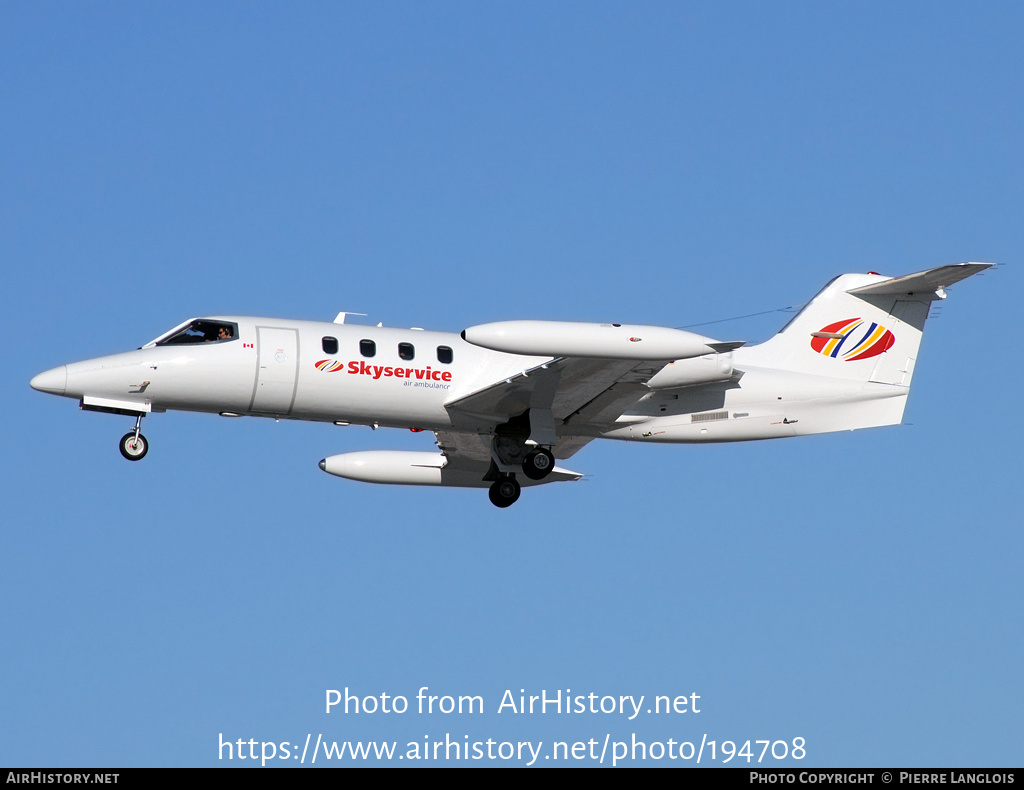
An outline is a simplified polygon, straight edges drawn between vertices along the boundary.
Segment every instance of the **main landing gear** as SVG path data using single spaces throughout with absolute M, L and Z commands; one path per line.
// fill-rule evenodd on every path
M 497 507 L 505 508 L 516 502 L 520 495 L 521 487 L 515 476 L 520 469 L 529 481 L 541 481 L 548 477 L 555 468 L 555 459 L 551 449 L 526 440 L 527 432 L 522 431 L 499 433 L 493 437 L 491 450 L 492 458 L 491 474 L 497 475 L 489 489 L 489 500 Z
M 500 508 L 505 508 L 516 502 L 520 495 L 521 489 L 520 485 L 513 475 L 509 474 L 503 474 L 500 478 L 491 485 L 489 489 L 489 496 L 491 503 Z
M 142 417 L 140 413 L 136 421 L 135 429 L 122 437 L 120 441 L 119 448 L 123 457 L 132 461 L 137 461 L 142 459 L 148 452 L 148 441 L 140 432 Z
M 521 492 L 521 487 L 514 474 L 507 472 L 502 474 L 489 488 L 489 499 L 497 507 L 504 508 L 508 507 L 517 501 Z M 523 472 L 529 479 L 538 481 L 547 477 L 553 469 L 555 463 L 553 454 L 545 448 L 539 448 L 528 453 L 523 460 L 521 465 Z
M 522 467 L 525 475 L 532 480 L 540 480 L 546 477 L 553 470 L 555 461 L 553 454 L 545 448 L 539 448 L 527 454 L 522 463 Z

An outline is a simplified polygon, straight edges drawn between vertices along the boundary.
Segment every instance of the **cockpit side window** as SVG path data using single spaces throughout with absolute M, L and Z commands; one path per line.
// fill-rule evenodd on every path
M 232 323 L 206 320 L 196 320 L 174 334 L 156 343 L 157 346 L 176 345 L 183 345 L 201 343 L 227 342 L 236 339 L 238 335 L 237 324 Z

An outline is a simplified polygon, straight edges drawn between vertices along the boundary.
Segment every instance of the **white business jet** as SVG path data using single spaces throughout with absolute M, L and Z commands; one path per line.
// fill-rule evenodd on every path
M 230 316 L 189 320 L 137 350 L 64 365 L 32 378 L 33 389 L 79 400 L 82 409 L 136 417 L 134 428 L 120 440 L 121 455 L 136 462 L 145 456 L 150 445 L 139 429 L 147 413 L 180 410 L 434 431 L 439 452 L 371 451 L 334 455 L 319 461 L 321 470 L 345 478 L 376 483 L 487 487 L 493 504 L 506 508 L 519 498 L 521 485 L 578 480 L 582 475 L 555 465 L 595 438 L 687 443 L 767 439 L 898 424 L 902 419 L 930 302 L 946 297 L 945 288 L 992 265 L 962 262 L 899 278 L 870 274 L 845 274 L 834 279 L 775 336 L 759 345 L 720 341 L 678 329 L 648 326 L 512 320 L 470 327 L 459 334 L 347 324 L 343 313 L 333 323 Z

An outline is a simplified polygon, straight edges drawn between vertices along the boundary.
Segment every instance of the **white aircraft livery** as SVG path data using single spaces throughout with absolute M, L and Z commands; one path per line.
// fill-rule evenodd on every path
M 60 366 L 32 378 L 33 389 L 79 400 L 81 409 L 133 416 L 136 424 L 120 441 L 121 455 L 136 462 L 146 455 L 150 445 L 140 431 L 142 417 L 153 412 L 180 410 L 434 431 L 439 452 L 371 451 L 333 455 L 318 462 L 328 474 L 365 482 L 488 488 L 492 503 L 506 508 L 519 498 L 521 486 L 580 479 L 582 475 L 556 465 L 596 438 L 652 442 L 700 443 L 768 439 L 897 424 L 902 420 L 930 302 L 946 298 L 945 288 L 992 265 L 961 262 L 894 279 L 874 273 L 837 276 L 774 337 L 758 345 L 718 340 L 678 329 L 651 326 L 523 320 L 477 325 L 458 334 L 346 324 L 344 312 L 332 323 L 221 315 L 189 320 L 136 350 Z

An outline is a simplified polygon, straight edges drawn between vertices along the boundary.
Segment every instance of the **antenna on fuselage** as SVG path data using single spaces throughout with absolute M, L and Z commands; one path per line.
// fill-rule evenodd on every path
M 346 317 L 350 315 L 361 316 L 365 316 L 368 314 L 354 312 L 350 312 L 342 311 L 344 312 L 339 312 L 333 322 L 339 324 L 346 324 Z

